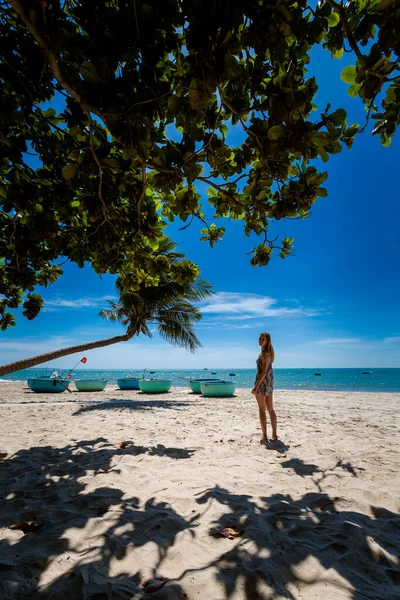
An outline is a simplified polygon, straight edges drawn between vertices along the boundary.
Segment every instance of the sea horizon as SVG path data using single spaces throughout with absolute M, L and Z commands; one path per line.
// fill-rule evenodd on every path
M 355 368 L 341 368 L 337 367 L 327 368 L 313 368 L 300 367 L 296 368 L 274 368 L 276 390 L 302 390 L 354 392 L 400 392 L 400 368 L 371 367 Z M 189 379 L 211 377 L 234 380 L 238 388 L 250 389 L 254 386 L 255 368 L 238 369 L 233 367 L 229 369 L 216 367 L 212 368 L 192 369 L 183 368 L 177 369 L 159 369 L 154 367 L 146 369 L 146 378 L 170 378 L 174 387 L 185 387 L 188 383 Z M 144 369 L 80 369 L 73 370 L 73 379 L 87 379 L 92 378 L 107 379 L 109 384 L 116 384 L 118 378 L 122 376 L 142 376 Z M 15 382 L 22 382 L 31 377 L 49 376 L 55 368 L 61 375 L 65 375 L 71 370 L 52 367 L 43 367 L 37 366 L 7 375 L 0 379 L 0 383 Z

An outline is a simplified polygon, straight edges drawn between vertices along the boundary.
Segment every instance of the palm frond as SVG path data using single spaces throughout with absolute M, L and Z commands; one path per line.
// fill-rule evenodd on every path
M 117 312 L 112 310 L 106 309 L 102 309 L 98 314 L 100 317 L 108 321 L 113 322 L 119 320 Z
M 173 315 L 175 319 L 180 320 L 185 319 L 189 322 L 196 321 L 200 321 L 202 317 L 202 314 L 199 308 L 195 307 L 192 303 L 188 302 L 180 301 L 182 302 L 174 302 L 167 305 L 158 311 L 157 319 L 161 321 L 164 317 L 169 318 Z
M 200 307 L 195 305 L 201 303 L 213 293 L 212 287 L 204 278 L 199 278 L 193 283 L 178 284 L 168 277 L 164 277 L 157 286 L 147 286 L 143 283 L 138 284 L 138 290 L 132 291 L 131 280 L 125 275 L 117 278 L 116 285 L 116 290 L 118 294 L 118 302 L 109 302 L 111 310 L 104 310 L 99 313 L 102 318 L 111 321 L 118 321 L 125 328 L 126 332 L 134 335 L 143 334 L 152 338 L 152 333 L 148 326 L 150 322 L 157 322 L 159 335 L 171 343 L 186 348 L 193 352 L 201 345 L 193 330 L 194 324 L 200 320 L 202 316 Z M 184 260 L 185 256 L 175 250 L 176 244 L 170 239 L 165 237 L 160 241 L 157 254 L 167 256 L 169 261 L 174 264 Z
M 193 353 L 201 346 L 201 344 L 196 335 L 191 324 L 178 323 L 172 316 L 170 320 L 164 320 L 158 324 L 157 330 L 160 336 L 167 341 L 172 344 L 186 349 Z

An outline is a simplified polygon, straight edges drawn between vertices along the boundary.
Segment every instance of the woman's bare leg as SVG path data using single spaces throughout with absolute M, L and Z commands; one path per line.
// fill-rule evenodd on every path
M 262 439 L 266 441 L 268 441 L 267 433 L 266 412 L 266 397 L 258 394 L 256 394 L 256 397 L 259 409 L 259 418 L 262 431 Z
M 266 405 L 270 418 L 272 430 L 272 439 L 274 440 L 278 439 L 277 432 L 277 417 L 273 407 L 273 396 L 271 395 L 265 397 Z

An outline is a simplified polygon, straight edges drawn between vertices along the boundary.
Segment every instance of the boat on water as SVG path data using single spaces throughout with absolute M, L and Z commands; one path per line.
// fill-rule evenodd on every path
M 125 390 L 138 390 L 140 389 L 139 385 L 140 379 L 136 377 L 130 376 L 128 376 L 124 378 L 118 378 L 117 380 L 117 384 L 120 389 Z
M 229 397 L 233 396 L 236 388 L 236 384 L 234 382 L 221 380 L 222 381 L 206 382 L 201 382 L 200 384 L 201 394 L 206 397 Z
M 107 384 L 107 380 L 101 379 L 79 379 L 74 381 L 74 383 L 78 391 L 92 392 L 97 391 L 103 391 Z
M 172 385 L 172 380 L 168 380 L 154 379 L 146 380 L 142 379 L 144 380 L 139 380 L 139 386 L 141 391 L 145 393 L 153 394 L 158 393 L 165 393 L 169 391 Z
M 192 392 L 195 393 L 200 394 L 201 392 L 200 384 L 206 382 L 211 382 L 209 383 L 223 381 L 222 379 L 206 378 L 199 378 L 195 379 L 192 379 L 189 381 Z
M 366 375 L 372 374 L 372 372 L 370 371 L 366 371 L 361 374 Z
M 27 379 L 27 384 L 30 389 L 34 392 L 39 393 L 60 393 L 64 392 L 68 388 L 70 383 L 70 379 L 60 379 L 45 377 L 42 378 L 38 377 Z

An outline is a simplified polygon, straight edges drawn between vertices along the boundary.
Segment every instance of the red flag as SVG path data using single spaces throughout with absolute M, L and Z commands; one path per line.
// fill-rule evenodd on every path
M 80 362 L 85 363 L 87 362 L 87 358 L 85 357 L 83 357 Z

